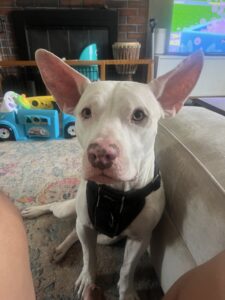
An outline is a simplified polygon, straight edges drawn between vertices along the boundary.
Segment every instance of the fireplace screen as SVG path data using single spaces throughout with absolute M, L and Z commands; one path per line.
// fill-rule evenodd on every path
M 20 59 L 33 59 L 35 50 L 39 48 L 44 48 L 53 52 L 60 57 L 64 57 L 67 59 L 79 59 L 79 57 L 84 48 L 93 43 L 97 44 L 98 58 L 101 59 L 108 59 L 112 58 L 112 45 L 117 39 L 117 11 L 110 9 L 35 9 L 29 9 L 21 11 L 13 11 L 11 15 L 15 34 L 16 42 Z
M 38 48 L 43 48 L 52 52 L 61 58 L 70 59 L 80 59 L 83 52 L 91 45 L 96 45 L 97 51 L 97 59 L 109 59 L 113 58 L 112 51 L 112 44 L 117 41 L 118 14 L 116 10 L 110 9 L 85 9 L 27 9 L 11 12 L 11 18 L 15 35 L 17 50 L 19 59 L 24 60 L 33 60 L 35 52 Z M 20 79 L 24 81 L 27 93 L 31 95 L 36 94 L 42 95 L 46 92 L 37 69 L 26 68 L 20 72 Z M 92 80 L 98 80 L 98 67 L 94 66 L 90 69 L 83 67 L 80 71 Z

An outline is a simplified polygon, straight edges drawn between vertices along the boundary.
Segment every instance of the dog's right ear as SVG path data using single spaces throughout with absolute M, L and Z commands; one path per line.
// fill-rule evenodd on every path
M 74 109 L 82 94 L 85 88 L 90 82 L 90 80 L 75 70 L 65 63 L 58 57 L 54 55 L 54 54 L 43 49 L 38 49 L 35 54 L 35 57 L 37 65 L 40 71 L 41 76 L 46 86 L 50 92 L 54 97 L 61 110 L 67 113 L 73 114 Z
M 150 87 L 155 96 L 161 105 L 164 111 L 166 116 L 174 116 L 182 107 L 187 98 L 197 82 L 201 72 L 203 65 L 203 54 L 201 50 L 189 56 L 174 69 L 171 71 L 157 78 L 150 82 Z

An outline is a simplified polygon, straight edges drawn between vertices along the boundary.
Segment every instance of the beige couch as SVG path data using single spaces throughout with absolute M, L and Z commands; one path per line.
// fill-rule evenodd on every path
M 184 273 L 194 267 L 206 261 L 225 249 L 225 117 L 204 108 L 196 107 L 184 107 L 182 111 L 173 119 L 165 119 L 160 122 L 156 146 L 156 154 L 161 170 L 165 187 L 167 203 L 164 215 L 160 223 L 154 233 L 152 241 L 152 261 L 159 277 L 163 290 L 167 291 L 174 281 Z

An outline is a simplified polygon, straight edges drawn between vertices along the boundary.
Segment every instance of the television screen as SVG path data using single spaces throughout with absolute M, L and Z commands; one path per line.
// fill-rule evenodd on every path
M 206 55 L 225 55 L 225 0 L 173 0 L 173 9 L 171 27 L 169 38 L 168 52 L 171 54 L 188 54 L 200 49 L 202 49 Z

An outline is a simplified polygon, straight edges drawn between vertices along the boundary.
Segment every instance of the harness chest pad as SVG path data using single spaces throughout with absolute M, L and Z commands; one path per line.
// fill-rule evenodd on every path
M 86 194 L 87 198 L 88 211 L 91 222 L 97 232 L 104 234 L 112 238 L 113 237 L 118 235 L 129 226 L 132 221 L 136 218 L 143 208 L 145 204 L 145 197 L 160 187 L 161 180 L 159 172 L 156 173 L 154 179 L 147 185 L 143 188 L 137 190 L 125 192 L 117 190 L 105 185 L 99 185 L 94 182 L 90 181 L 87 182 Z

